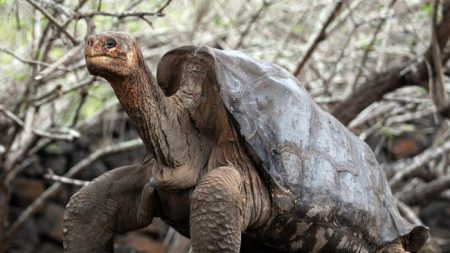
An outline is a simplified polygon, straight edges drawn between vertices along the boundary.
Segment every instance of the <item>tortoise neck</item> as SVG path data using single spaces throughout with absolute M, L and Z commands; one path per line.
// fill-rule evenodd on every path
M 109 80 L 119 101 L 136 127 L 139 135 L 145 144 L 147 151 L 151 152 L 157 160 L 165 163 L 171 165 L 171 158 L 169 153 L 162 150 L 168 150 L 168 142 L 163 145 L 157 141 L 163 136 L 166 136 L 168 129 L 161 129 L 162 122 L 167 122 L 167 118 L 166 107 L 168 106 L 167 99 L 149 69 L 145 62 L 141 59 L 138 66 L 129 77 L 121 80 L 119 79 Z

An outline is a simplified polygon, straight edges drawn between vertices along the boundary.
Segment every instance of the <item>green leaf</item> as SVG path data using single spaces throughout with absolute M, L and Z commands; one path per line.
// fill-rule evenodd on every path
M 292 28 L 292 32 L 296 35 L 301 35 L 302 31 L 303 33 L 304 27 L 300 24 L 295 24 Z
M 215 26 L 217 27 L 221 27 L 222 25 L 222 20 L 220 16 L 217 15 L 215 16 L 213 21 Z
M 393 128 L 385 126 L 380 126 L 379 130 L 381 134 L 387 138 L 388 140 L 392 140 L 393 138 L 396 134 L 395 130 Z
M 433 11 L 433 4 L 431 3 L 427 3 L 423 5 L 422 6 L 420 10 L 422 13 L 428 16 L 431 16 Z

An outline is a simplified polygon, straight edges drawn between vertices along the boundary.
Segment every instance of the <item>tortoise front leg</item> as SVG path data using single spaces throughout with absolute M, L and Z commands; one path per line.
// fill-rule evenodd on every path
M 190 230 L 193 252 L 198 253 L 208 253 L 212 252 L 229 253 L 238 253 L 240 250 L 241 238 L 241 234 L 244 229 L 243 219 L 244 201 L 244 196 L 241 192 L 243 178 L 239 171 L 232 167 L 229 166 L 225 167 L 220 167 L 211 171 L 202 178 L 193 193 L 191 205 Z
M 95 180 L 82 188 L 71 198 L 64 216 L 64 221 L 63 228 L 64 236 L 63 240 L 65 252 L 69 253 L 108 252 L 113 252 L 113 236 L 118 233 L 122 233 L 144 227 L 151 223 L 156 205 L 154 198 L 153 190 L 147 183 L 150 177 L 150 170 L 149 166 L 139 165 L 118 168 L 108 172 L 95 179 Z

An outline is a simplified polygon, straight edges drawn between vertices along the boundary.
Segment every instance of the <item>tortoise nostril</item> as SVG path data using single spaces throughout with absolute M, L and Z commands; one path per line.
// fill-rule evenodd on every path
M 93 38 L 88 38 L 86 42 L 86 46 L 91 47 L 93 46 L 94 42 Z

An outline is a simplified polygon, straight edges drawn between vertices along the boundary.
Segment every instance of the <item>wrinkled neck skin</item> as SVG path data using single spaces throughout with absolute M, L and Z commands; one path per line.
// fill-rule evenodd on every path
M 190 119 L 189 114 L 183 103 L 179 103 L 165 96 L 143 59 L 139 53 L 139 65 L 129 77 L 109 80 L 120 102 L 135 125 L 147 149 L 157 161 L 159 165 L 154 167 L 152 182 L 158 188 L 172 190 L 178 190 L 192 188 L 197 182 L 202 169 L 206 166 L 208 157 L 207 153 L 209 141 L 200 135 Z

